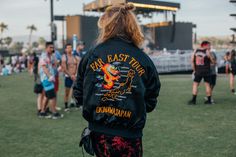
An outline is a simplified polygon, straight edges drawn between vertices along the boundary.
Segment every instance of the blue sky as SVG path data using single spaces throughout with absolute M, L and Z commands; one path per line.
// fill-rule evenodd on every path
M 181 3 L 181 9 L 177 13 L 177 20 L 184 22 L 192 22 L 197 24 L 197 34 L 201 36 L 221 36 L 230 35 L 233 33 L 228 29 L 236 26 L 236 20 L 228 15 L 232 13 L 236 13 L 236 5 L 229 3 L 229 0 L 172 0 L 173 2 L 177 2 Z M 49 4 L 49 0 L 0 0 L 0 22 L 8 23 L 9 30 L 4 33 L 5 36 L 13 36 L 28 35 L 29 31 L 26 29 L 27 25 L 35 24 L 39 31 L 33 33 L 34 35 L 41 36 L 49 36 L 50 31 L 49 24 L 50 19 Z M 84 2 L 89 2 L 92 0 L 61 0 L 57 1 L 55 0 L 54 13 L 57 15 L 69 15 L 82 14 L 82 6 Z M 61 23 L 57 22 L 58 28 L 58 33 L 61 33 Z

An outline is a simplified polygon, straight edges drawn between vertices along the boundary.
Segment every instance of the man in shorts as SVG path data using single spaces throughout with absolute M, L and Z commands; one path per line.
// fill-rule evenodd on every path
M 37 115 L 40 116 L 41 110 L 42 105 L 44 96 L 43 88 L 40 78 L 38 68 L 39 70 L 39 58 L 34 51 L 33 56 L 33 67 L 34 81 L 35 85 L 34 83 L 34 93 L 37 94 L 37 111 L 38 109 Z
M 194 76 L 192 92 L 193 96 L 192 95 L 192 100 L 190 100 L 188 104 L 191 105 L 195 105 L 198 91 L 198 87 L 202 79 L 204 79 L 206 91 L 207 101 L 206 99 L 205 104 L 212 104 L 211 97 L 211 89 L 210 84 L 211 80 L 210 73 L 210 65 L 211 63 L 215 63 L 215 61 L 210 50 L 211 45 L 210 42 L 206 41 L 204 41 L 201 43 L 201 47 L 200 49 L 196 49 L 191 58 L 192 65 Z
M 44 117 L 49 118 L 49 117 L 45 111 L 46 109 L 47 101 L 50 104 L 52 113 L 52 119 L 56 119 L 61 118 L 64 116 L 56 111 L 56 95 L 54 81 L 55 83 L 55 73 L 54 68 L 55 70 L 56 62 L 55 55 L 53 54 L 54 50 L 54 46 L 52 42 L 46 42 L 46 51 L 41 54 L 40 61 L 40 70 L 39 68 L 40 78 L 45 94 L 44 100 L 43 101 L 43 105 L 41 109 L 41 114 L 40 112 L 41 117 Z
M 217 62 L 217 57 L 215 53 L 215 52 L 212 51 L 212 56 L 214 60 L 215 61 L 211 63 L 210 70 L 210 75 L 211 79 L 210 83 L 211 93 L 212 96 L 213 92 L 213 91 L 216 84 L 217 76 L 217 72 L 218 72 L 217 68 L 217 64 L 216 60 Z M 213 104 L 215 103 L 213 99 L 211 99 L 211 100 Z M 207 100 L 207 97 L 204 99 Z
M 69 99 L 71 99 L 72 90 L 72 86 L 76 78 L 77 69 L 80 61 L 80 59 L 79 57 L 72 54 L 72 46 L 71 44 L 67 44 L 65 48 L 65 53 L 62 57 L 62 68 L 65 74 L 65 95 L 64 97 L 65 111 L 69 111 L 68 103 Z M 73 107 L 72 105 L 71 107 Z

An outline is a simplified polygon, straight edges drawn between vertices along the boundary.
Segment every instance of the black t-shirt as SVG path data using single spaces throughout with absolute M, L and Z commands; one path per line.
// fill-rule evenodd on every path
M 206 51 L 207 50 L 197 49 L 194 55 L 194 61 L 196 73 L 196 75 L 201 75 L 203 76 L 210 75 L 210 58 L 207 56 Z
M 230 62 L 231 71 L 235 73 L 236 73 L 236 58 L 235 57 L 231 59 Z
M 33 69 L 34 73 L 37 73 L 38 71 L 38 67 L 39 59 L 36 55 L 33 59 L 34 65 L 33 64 Z

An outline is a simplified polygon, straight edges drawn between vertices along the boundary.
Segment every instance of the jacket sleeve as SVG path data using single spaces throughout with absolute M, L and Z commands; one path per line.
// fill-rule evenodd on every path
M 145 97 L 146 107 L 146 112 L 150 112 L 154 110 L 157 104 L 157 98 L 159 95 L 159 93 L 161 85 L 159 78 L 158 72 L 157 72 L 156 68 L 152 62 L 150 58 L 151 66 L 149 68 L 148 74 L 147 78 L 148 78 L 146 85 Z
M 85 73 L 88 60 L 88 55 L 84 56 L 80 62 L 80 63 L 78 67 L 76 80 L 73 87 L 73 94 L 72 94 L 74 99 L 76 103 L 76 105 L 81 106 L 83 105 L 83 85 L 84 77 Z

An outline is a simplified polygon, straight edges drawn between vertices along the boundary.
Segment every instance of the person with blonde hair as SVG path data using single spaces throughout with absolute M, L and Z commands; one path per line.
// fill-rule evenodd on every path
M 145 125 L 147 114 L 155 109 L 160 89 L 160 83 L 158 73 L 152 61 L 140 48 L 143 42 L 144 37 L 138 24 L 135 16 L 132 11 L 136 8 L 132 4 L 116 5 L 108 7 L 98 21 L 98 26 L 101 31 L 97 40 L 97 45 L 86 54 L 81 61 L 78 69 L 76 82 L 74 87 L 73 94 L 77 104 L 83 106 L 83 116 L 89 123 L 88 129 L 91 130 L 90 136 L 92 141 L 92 146 L 97 157 L 119 156 L 134 157 L 141 157 L 143 153 L 142 142 L 143 129 Z

